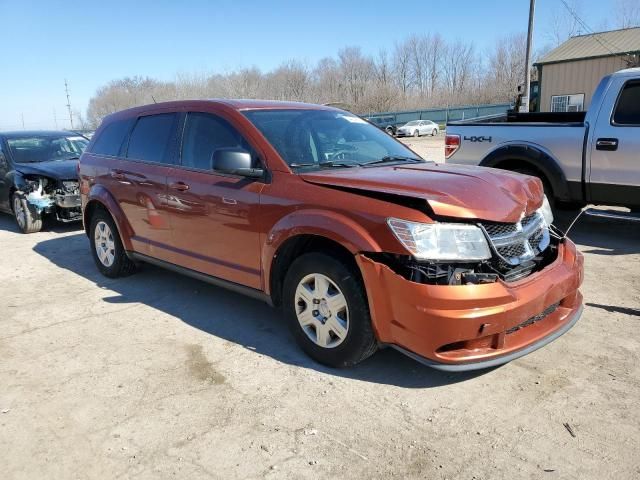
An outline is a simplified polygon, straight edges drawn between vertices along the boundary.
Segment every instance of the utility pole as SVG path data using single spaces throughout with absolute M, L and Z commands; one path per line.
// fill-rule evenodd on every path
M 535 0 L 530 0 L 529 18 L 528 27 L 525 68 L 526 68 L 525 76 L 525 80 L 520 108 L 520 112 L 529 112 L 530 97 L 531 69 L 531 51 L 532 39 L 534 24 Z
M 24 131 L 25 129 L 24 114 L 22 113 L 21 114 L 22 127 Z
M 67 105 L 66 105 L 68 109 L 70 124 L 71 129 L 73 130 L 73 122 L 71 106 L 70 102 L 70 98 L 68 88 L 67 80 L 65 78 L 65 88 L 67 100 Z
M 54 122 L 56 130 L 58 129 L 58 125 L 56 111 L 55 107 L 54 106 L 53 111 Z

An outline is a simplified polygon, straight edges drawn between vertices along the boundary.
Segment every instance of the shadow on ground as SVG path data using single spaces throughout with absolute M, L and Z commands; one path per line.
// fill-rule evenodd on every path
M 196 328 L 282 362 L 334 375 L 382 384 L 391 384 L 409 388 L 435 387 L 458 382 L 484 374 L 480 372 L 458 374 L 443 373 L 423 366 L 391 349 L 385 349 L 355 368 L 341 370 L 329 369 L 312 361 L 298 349 L 289 333 L 279 311 L 253 299 L 149 265 L 144 265 L 139 273 L 125 279 L 108 279 L 99 274 L 90 254 L 88 241 L 83 232 L 46 240 L 35 245 L 34 250 L 58 266 L 88 279 L 101 288 L 107 288 L 117 293 L 103 301 L 120 304 L 141 303 L 168 314 Z M 572 231 L 571 236 L 578 244 L 593 247 L 590 253 L 616 255 L 639 252 L 640 234 L 637 226 L 585 218 Z M 0 229 L 12 229 L 7 225 L 8 216 L 0 219 Z M 613 306 L 593 306 L 603 308 L 618 308 Z
M 83 226 L 81 221 L 65 223 L 57 221 L 53 218 L 45 218 L 43 225 L 42 231 L 60 233 L 82 230 Z M 19 229 L 16 223 L 14 216 L 4 213 L 0 213 L 0 230 L 17 233 L 19 233 Z
M 586 248 L 581 248 L 581 252 L 598 255 L 623 255 L 640 253 L 640 224 L 636 223 L 599 218 L 582 215 L 575 224 L 568 235 L 575 243 Z M 580 211 L 558 211 L 556 215 L 555 224 L 565 230 Z
M 279 311 L 259 301 L 150 265 L 144 265 L 141 271 L 130 277 L 119 279 L 108 279 L 99 274 L 90 254 L 88 240 L 82 232 L 78 234 L 45 240 L 35 246 L 34 251 L 48 259 L 57 266 L 87 278 L 98 286 L 116 292 L 103 300 L 115 304 L 141 303 L 168 314 L 196 328 L 287 364 L 315 370 L 327 374 L 376 383 L 391 384 L 407 388 L 426 388 L 455 383 L 484 374 L 480 372 L 457 374 L 440 372 L 424 366 L 391 349 L 382 350 L 358 366 L 348 369 L 331 369 L 318 364 L 307 357 L 295 344 Z

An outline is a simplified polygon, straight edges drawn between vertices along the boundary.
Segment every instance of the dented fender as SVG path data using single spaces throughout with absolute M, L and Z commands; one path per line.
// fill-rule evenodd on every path
M 382 251 L 378 243 L 369 232 L 356 222 L 346 216 L 336 212 L 316 209 L 305 209 L 296 211 L 279 220 L 266 235 L 261 258 L 265 281 L 265 289 L 269 292 L 269 280 L 275 254 L 285 241 L 300 235 L 316 235 L 333 241 L 343 246 L 353 254 L 363 251 L 378 252 Z

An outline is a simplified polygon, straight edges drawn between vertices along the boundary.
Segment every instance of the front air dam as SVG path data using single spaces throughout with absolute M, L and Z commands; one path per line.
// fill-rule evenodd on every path
M 567 240 L 559 246 L 558 258 L 544 269 L 516 282 L 506 283 L 501 280 L 492 284 L 448 286 L 421 284 L 407 280 L 387 266 L 361 254 L 356 256 L 366 286 L 374 330 L 380 342 L 388 345 L 431 367 L 448 371 L 463 371 L 487 368 L 503 364 L 532 352 L 548 344 L 569 330 L 579 320 L 582 310 L 582 296 L 578 290 L 583 278 L 583 258 L 571 241 Z

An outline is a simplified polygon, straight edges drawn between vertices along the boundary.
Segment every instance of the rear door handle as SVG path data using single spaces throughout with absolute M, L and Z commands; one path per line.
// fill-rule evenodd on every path
M 596 142 L 596 149 L 604 151 L 616 151 L 618 147 L 618 138 L 599 138 Z
M 174 190 L 181 191 L 186 191 L 190 189 L 189 185 L 183 182 L 177 182 L 169 184 L 169 187 Z

